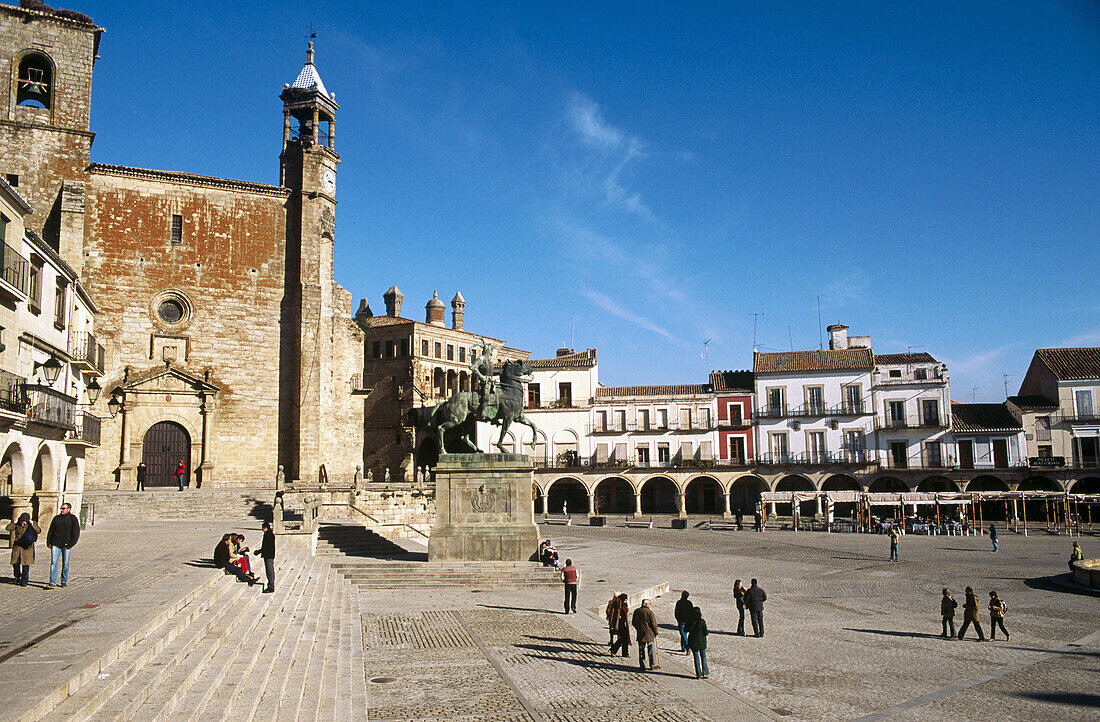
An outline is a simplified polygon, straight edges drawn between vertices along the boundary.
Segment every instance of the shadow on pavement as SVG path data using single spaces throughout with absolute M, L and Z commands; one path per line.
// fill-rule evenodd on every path
M 184 563 L 188 566 L 213 569 L 216 568 L 212 558 L 203 558 L 185 562 Z
M 555 610 L 549 610 L 545 608 L 531 608 L 501 605 L 483 604 L 479 604 L 478 606 L 486 608 L 511 610 L 516 611 L 534 612 L 552 614 L 560 614 L 562 613 Z
M 1096 694 L 1074 692 L 1040 693 L 1017 693 L 1017 696 L 1040 701 L 1084 707 L 1089 707 L 1100 708 L 1100 695 Z
M 846 631 L 850 631 L 888 636 L 903 637 L 922 638 L 937 639 L 942 637 L 938 634 L 910 632 L 891 630 L 868 629 L 860 628 L 842 628 Z
M 588 669 L 600 669 L 613 671 L 630 672 L 641 674 L 648 674 L 671 677 L 677 677 L 689 679 L 695 679 L 694 674 L 680 674 L 662 671 L 651 671 L 642 673 L 636 664 L 630 663 L 625 664 L 586 659 L 574 659 L 556 656 L 550 656 L 531 654 L 525 656 L 534 659 L 543 659 L 570 664 Z M 627 657 L 621 659 L 631 659 Z

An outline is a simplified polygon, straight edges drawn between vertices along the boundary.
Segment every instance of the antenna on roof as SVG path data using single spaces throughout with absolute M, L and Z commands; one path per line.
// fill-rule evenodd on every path
M 791 331 L 791 327 L 789 324 L 788 327 L 789 341 L 790 351 L 794 352 L 793 345 L 793 336 Z
M 569 349 L 575 349 L 574 342 L 574 336 L 575 314 L 571 312 L 571 323 L 570 338 L 570 342 Z
M 971 399 L 972 403 L 976 401 L 977 392 L 982 389 L 984 389 L 984 386 L 976 386 L 978 385 L 972 387 L 971 394 Z
M 708 347 L 709 343 L 712 339 L 709 338 L 703 341 L 703 352 L 701 356 L 705 361 L 707 368 L 708 374 L 710 373 L 711 369 L 709 361 L 709 349 Z
M 822 323 L 821 316 L 821 312 L 820 295 L 818 295 L 817 298 L 818 323 L 819 339 L 819 350 L 823 350 Z
M 755 313 L 751 314 L 754 318 L 754 327 L 753 344 L 753 348 L 754 354 L 757 350 L 757 318 L 766 314 L 762 313 Z
M 1007 373 L 1003 373 L 1003 380 L 1005 391 L 1006 399 L 1009 395 L 1008 386 L 1009 379 L 1015 377 Z

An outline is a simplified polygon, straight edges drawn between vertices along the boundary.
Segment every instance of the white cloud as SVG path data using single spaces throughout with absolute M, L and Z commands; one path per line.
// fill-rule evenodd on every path
M 628 309 L 610 297 L 590 289 L 583 289 L 582 294 L 598 307 L 611 314 L 621 319 L 634 324 L 646 330 L 660 335 L 673 342 L 678 341 L 668 330 L 654 323 L 647 318 Z
M 1095 329 L 1080 333 L 1062 342 L 1059 346 L 1072 347 L 1087 347 L 1100 346 L 1100 329 Z

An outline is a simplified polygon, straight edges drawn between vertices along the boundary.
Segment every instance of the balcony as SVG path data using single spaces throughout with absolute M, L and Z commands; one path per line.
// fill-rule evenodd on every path
M 828 411 L 828 416 L 857 416 L 870 414 L 871 412 L 862 401 L 854 401 L 852 402 L 846 402 L 830 408 Z
M 714 429 L 714 423 L 709 419 L 692 419 L 686 423 L 682 420 L 679 422 L 672 422 L 669 430 L 681 432 L 702 431 Z
M 101 423 L 101 419 L 98 417 L 86 412 L 80 412 L 76 415 L 75 422 L 75 428 L 67 435 L 66 440 L 73 442 L 79 442 L 89 446 L 100 446 Z
M 945 429 L 949 426 L 946 418 L 937 416 L 933 417 L 901 416 L 895 416 L 887 413 L 884 419 L 880 418 L 876 422 L 876 428 L 883 430 L 907 430 L 930 429 Z
M 89 332 L 74 333 L 70 338 L 70 347 L 69 351 L 73 364 L 82 369 L 102 374 L 104 370 L 105 351 L 103 345 L 98 343 L 95 336 Z
M 946 379 L 942 374 L 938 376 L 933 373 L 926 373 L 923 377 L 911 372 L 909 373 L 904 373 L 899 376 L 892 376 L 880 374 L 876 374 L 873 380 L 874 386 L 891 386 L 921 384 L 924 385 L 942 385 L 946 383 Z
M 0 291 L 11 300 L 21 300 L 27 298 L 29 286 L 29 278 L 28 261 L 24 258 L 13 248 L 5 242 L 0 242 Z
M 612 423 L 607 425 L 595 424 L 586 425 L 586 433 L 593 435 L 604 434 L 616 434 L 623 433 L 625 430 L 622 425 Z
M 1092 411 L 1086 411 L 1070 414 L 1065 414 L 1058 417 L 1062 423 L 1073 425 L 1074 424 L 1100 424 L 1100 413 Z
M 75 429 L 75 423 L 76 399 L 46 386 L 25 384 L 20 387 L 23 392 L 23 397 L 29 422 L 55 427 L 71 431 Z
M 22 387 L 25 383 L 25 379 L 9 372 L 0 370 L 0 410 L 14 413 L 20 416 L 24 415 L 26 408 L 26 403 L 22 391 Z
M 797 454 L 784 454 L 766 453 L 757 456 L 757 465 L 764 466 L 824 466 L 847 465 L 866 465 L 876 463 L 870 451 L 864 450 L 849 450 L 837 452 L 805 452 Z
M 733 419 L 719 419 L 717 426 L 721 429 L 742 429 L 750 427 L 753 423 L 751 415 Z

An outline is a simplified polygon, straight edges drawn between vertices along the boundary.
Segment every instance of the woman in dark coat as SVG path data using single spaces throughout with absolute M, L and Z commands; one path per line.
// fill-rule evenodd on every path
M 745 589 L 742 584 L 740 579 L 736 579 L 733 588 L 733 592 L 739 617 L 738 626 L 736 634 L 742 636 L 745 634 Z
M 631 641 L 629 629 L 629 620 L 628 597 L 624 592 L 617 599 L 617 605 L 612 608 L 612 616 L 610 622 L 616 634 L 616 639 L 609 651 L 613 657 L 620 648 L 623 657 L 628 657 Z
M 34 543 L 41 532 L 41 527 L 36 523 L 32 521 L 29 513 L 22 513 L 17 522 L 8 523 L 6 530 L 10 532 L 12 541 L 12 550 L 11 561 L 13 568 L 14 582 L 24 587 L 29 585 L 29 570 L 34 561 Z
M 708 629 L 700 608 L 696 606 L 693 612 L 693 618 L 688 630 L 688 645 L 692 651 L 697 679 L 709 677 L 709 669 L 706 656 Z

